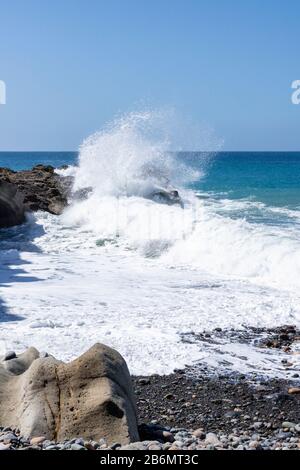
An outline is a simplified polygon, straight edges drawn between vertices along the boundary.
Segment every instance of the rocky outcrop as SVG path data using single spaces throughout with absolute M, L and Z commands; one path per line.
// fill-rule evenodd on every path
M 4 181 L 15 185 L 23 196 L 25 209 L 31 211 L 43 210 L 57 215 L 61 213 L 67 204 L 68 180 L 61 177 L 56 173 L 54 167 L 50 166 L 38 165 L 29 170 L 20 171 L 16 172 L 6 168 L 0 168 L 0 181 Z
M 25 218 L 25 208 L 23 202 L 23 196 L 19 191 L 16 185 L 5 181 L 0 181 L 0 228 L 5 228 L 20 224 L 24 222 Z
M 67 364 L 57 360 L 51 356 L 43 355 L 33 348 L 28 349 L 25 353 L 17 357 L 12 353 L 7 354 L 0 362 L 0 427 L 8 426 L 20 429 L 22 434 L 31 438 L 43 436 L 48 439 L 59 441 L 76 437 L 81 437 L 98 440 L 103 437 L 111 444 L 115 442 L 126 444 L 139 439 L 134 397 L 130 377 L 126 363 L 120 354 L 114 350 L 102 344 L 97 344 L 73 362 Z
M 178 191 L 173 189 L 169 190 L 166 190 L 162 188 L 151 192 L 148 196 L 148 198 L 151 199 L 156 202 L 171 205 L 178 205 L 182 208 L 184 208 L 184 204 L 183 201 L 180 196 Z

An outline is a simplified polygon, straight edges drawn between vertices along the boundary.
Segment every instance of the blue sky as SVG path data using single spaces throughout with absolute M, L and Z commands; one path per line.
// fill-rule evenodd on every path
M 224 139 L 224 150 L 300 150 L 300 106 L 291 105 L 291 82 L 300 78 L 299 46 L 300 42 L 300 5 L 298 1 L 253 0 L 52 0 L 0 0 L 0 79 L 7 83 L 7 105 L 0 105 L 0 150 L 76 150 L 82 139 L 100 128 L 117 113 L 131 111 L 142 102 L 151 107 L 171 107 L 195 122 L 204 122 L 214 128 L 216 136 Z

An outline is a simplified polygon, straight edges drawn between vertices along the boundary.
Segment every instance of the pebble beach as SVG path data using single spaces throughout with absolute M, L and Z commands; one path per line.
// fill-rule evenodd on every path
M 300 388 L 281 380 L 251 383 L 240 377 L 218 377 L 204 376 L 196 379 L 192 377 L 190 370 L 182 370 L 167 376 L 133 377 L 133 384 L 137 400 L 140 441 L 122 446 L 117 442 L 109 446 L 104 438 L 97 441 L 75 438 L 62 442 L 48 441 L 43 435 L 30 440 L 20 434 L 18 429 L 0 428 L 0 450 L 95 450 L 99 451 L 116 450 L 170 451 L 179 450 L 300 450 Z

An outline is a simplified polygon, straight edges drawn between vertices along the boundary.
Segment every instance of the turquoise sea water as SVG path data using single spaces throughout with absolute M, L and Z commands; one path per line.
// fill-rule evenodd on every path
M 264 203 L 269 205 L 282 206 L 293 208 L 300 208 L 300 152 L 220 152 L 207 161 L 205 177 L 194 185 L 194 189 L 199 189 L 213 193 L 220 197 L 225 195 L 231 199 L 237 199 L 250 198 Z M 183 158 L 187 158 L 195 167 L 199 161 L 199 154 L 188 153 L 182 154 Z
M 15 170 L 23 170 L 32 168 L 35 165 L 40 164 L 51 165 L 55 167 L 59 167 L 66 164 L 70 165 L 75 163 L 77 158 L 78 154 L 77 152 L 0 152 L 0 167 L 6 167 Z

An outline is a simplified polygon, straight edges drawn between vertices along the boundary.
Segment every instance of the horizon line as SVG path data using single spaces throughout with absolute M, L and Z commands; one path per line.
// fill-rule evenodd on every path
M 171 150 L 168 152 L 175 153 L 232 153 L 277 153 L 300 153 L 300 149 L 298 150 L 283 150 L 285 149 L 277 150 L 220 150 L 190 150 Z M 81 150 L 0 150 L 0 154 L 3 153 L 79 153 Z

